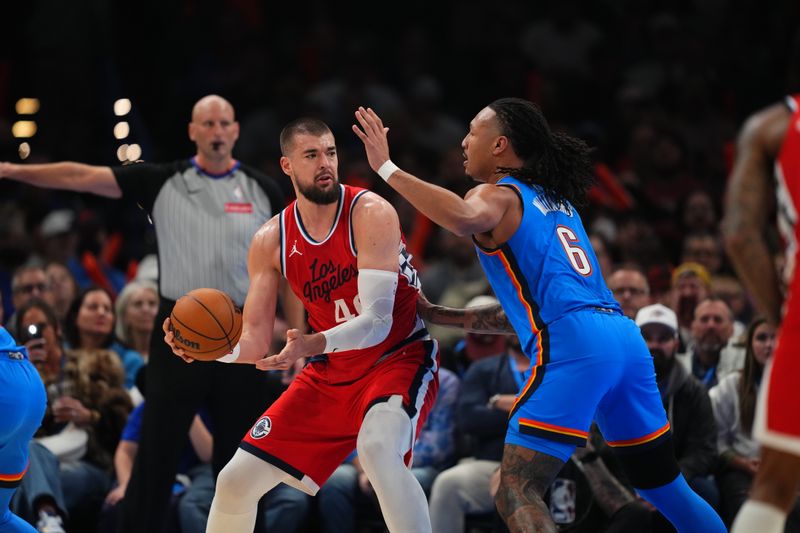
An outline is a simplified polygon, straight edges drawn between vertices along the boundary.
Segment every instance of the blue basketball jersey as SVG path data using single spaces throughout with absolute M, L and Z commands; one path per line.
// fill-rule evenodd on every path
M 531 186 L 507 175 L 498 181 L 496 185 L 511 187 L 522 200 L 523 212 L 520 225 L 510 239 L 497 249 L 487 249 L 476 244 L 481 264 L 496 295 L 518 335 L 521 344 L 534 361 L 541 352 L 539 333 L 545 326 L 573 311 L 590 307 L 596 307 L 621 312 L 619 305 L 606 285 L 597 260 L 579 215 L 572 206 L 555 204 L 539 186 Z

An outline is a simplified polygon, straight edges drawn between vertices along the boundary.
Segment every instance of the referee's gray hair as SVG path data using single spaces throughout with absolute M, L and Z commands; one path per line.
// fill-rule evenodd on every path
M 115 335 L 120 342 L 128 347 L 132 344 L 128 334 L 128 329 L 124 321 L 124 313 L 128 303 L 132 295 L 139 290 L 144 289 L 151 289 L 156 295 L 158 300 L 158 287 L 155 282 L 145 279 L 141 280 L 134 280 L 127 283 L 119 294 L 115 302 L 115 313 L 116 317 L 115 330 Z

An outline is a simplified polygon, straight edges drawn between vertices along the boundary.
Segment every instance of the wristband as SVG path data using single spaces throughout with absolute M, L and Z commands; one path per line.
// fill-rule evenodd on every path
M 396 171 L 400 168 L 390 160 L 386 160 L 377 171 L 377 173 L 384 181 L 388 181 L 389 177 Z
M 239 356 L 240 352 L 240 346 L 238 342 L 233 349 L 231 353 L 225 355 L 215 360 L 224 363 L 231 363 L 236 362 Z

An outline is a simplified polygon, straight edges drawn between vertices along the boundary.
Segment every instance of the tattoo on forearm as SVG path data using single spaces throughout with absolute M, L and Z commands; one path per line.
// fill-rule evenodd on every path
M 476 308 L 468 311 L 466 322 L 467 322 L 466 329 L 472 332 L 482 333 L 514 333 L 514 330 L 501 306 L 494 306 L 485 308 Z
M 507 334 L 515 332 L 502 307 L 498 305 L 479 307 L 467 309 L 457 309 L 436 305 L 426 309 L 421 314 L 422 318 L 434 324 L 461 328 L 469 332 L 495 334 Z

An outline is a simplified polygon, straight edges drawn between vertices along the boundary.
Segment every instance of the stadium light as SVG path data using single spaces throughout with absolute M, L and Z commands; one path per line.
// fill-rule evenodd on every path
M 114 106 L 114 112 L 116 116 L 123 116 L 127 114 L 131 111 L 132 105 L 130 99 L 124 98 L 123 99 L 119 99 L 115 101 Z
M 40 101 L 36 98 L 21 98 L 16 102 L 15 109 L 17 114 L 22 115 L 32 115 L 38 112 L 40 107 Z
M 12 133 L 13 137 L 18 138 L 31 138 L 36 134 L 37 128 L 36 122 L 31 120 L 24 120 L 15 122 L 12 126 Z
M 127 137 L 130 132 L 130 128 L 128 122 L 123 121 L 117 123 L 114 128 L 113 132 L 116 139 L 123 139 Z

